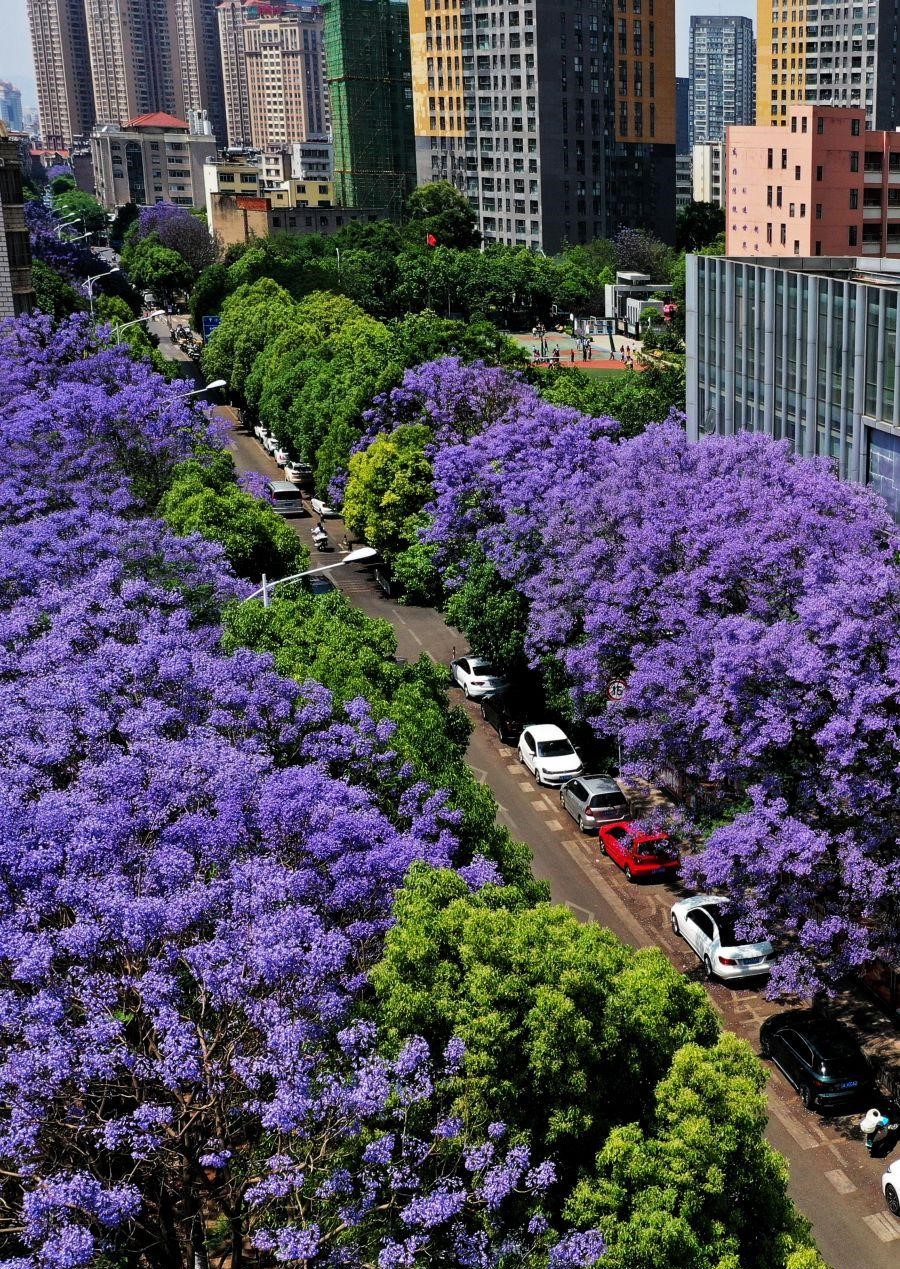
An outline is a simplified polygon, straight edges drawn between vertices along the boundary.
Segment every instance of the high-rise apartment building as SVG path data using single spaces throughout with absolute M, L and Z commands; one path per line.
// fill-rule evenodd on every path
M 334 180 L 336 201 L 344 207 L 385 208 L 389 215 L 397 216 L 416 183 L 412 81 L 410 59 L 410 18 L 406 0 L 323 0 L 327 73 L 334 146 Z
M 159 111 L 185 118 L 191 112 L 207 111 L 214 131 L 224 131 L 224 108 L 214 0 L 84 0 L 97 122 L 119 124 L 130 118 Z
M 409 0 L 418 182 L 445 178 L 468 195 L 485 240 L 554 251 L 566 240 L 576 243 L 616 232 L 622 224 L 643 226 L 670 239 L 674 230 L 675 130 L 674 0 L 619 0 L 607 10 L 596 0 L 564 0 L 554 6 L 536 4 L 533 0 Z
M 35 68 L 41 132 L 45 145 L 52 148 L 71 149 L 75 141 L 88 135 L 95 119 L 95 114 L 84 0 L 26 0 Z
M 0 120 L 0 317 L 16 316 L 31 310 L 34 300 L 31 273 L 31 258 L 28 232 L 24 216 L 24 199 L 18 143 L 10 139 L 6 125 Z
M 689 126 L 690 144 L 724 141 L 726 127 L 733 124 L 750 125 L 755 122 L 755 84 L 756 62 L 752 22 L 747 17 L 692 16 L 690 22 L 689 69 Z
M 690 81 L 689 77 L 676 77 L 676 155 L 690 154 Z
M 11 83 L 4 81 L 0 81 L 0 119 L 10 131 L 21 132 L 24 127 L 21 94 L 20 90 Z
M 792 101 L 864 109 L 868 127 L 891 130 L 900 124 L 897 47 L 900 16 L 896 5 L 869 0 L 856 4 L 804 3 L 788 8 L 770 0 L 758 0 L 757 124 L 786 124 Z
M 288 147 L 313 137 L 326 137 L 330 124 L 323 38 L 324 22 L 322 8 L 305 0 L 222 0 L 217 9 L 227 125 L 228 144 L 232 147 L 264 149 Z

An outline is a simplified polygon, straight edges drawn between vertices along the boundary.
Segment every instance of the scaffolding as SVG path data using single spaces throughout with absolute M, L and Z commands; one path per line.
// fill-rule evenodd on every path
M 334 181 L 336 202 L 340 205 L 384 210 L 389 216 L 398 220 L 405 200 L 415 186 L 415 155 L 408 5 L 405 0 L 324 0 L 324 40 L 334 147 Z

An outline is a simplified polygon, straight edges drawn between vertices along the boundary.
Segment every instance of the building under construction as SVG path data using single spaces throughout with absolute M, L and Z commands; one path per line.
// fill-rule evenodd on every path
M 324 38 L 334 146 L 334 182 L 336 202 L 347 207 L 384 207 L 392 218 L 398 218 L 404 202 L 416 184 L 416 174 L 408 11 L 406 0 L 324 0 L 325 23 Z

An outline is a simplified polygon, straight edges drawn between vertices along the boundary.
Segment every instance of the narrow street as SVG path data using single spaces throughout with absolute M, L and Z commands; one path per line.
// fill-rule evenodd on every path
M 668 909 L 679 893 L 677 884 L 630 885 L 610 860 L 599 857 L 596 838 L 580 834 L 553 791 L 539 789 L 517 760 L 514 748 L 502 744 L 480 717 L 479 707 L 450 689 L 475 722 L 467 757 L 476 775 L 492 790 L 499 807 L 499 819 L 533 851 L 535 875 L 548 881 L 553 899 L 567 906 L 580 920 L 601 922 L 632 946 L 659 946 L 679 969 L 701 982 L 700 965 L 686 944 L 671 933 Z M 812 1224 L 819 1247 L 832 1269 L 896 1269 L 900 1260 L 900 1223 L 889 1214 L 879 1184 L 885 1161 L 868 1158 L 857 1128 L 859 1113 L 828 1121 L 804 1110 L 797 1095 L 776 1069 L 770 1068 L 768 1140 L 790 1161 L 792 1198 Z M 402 606 L 382 596 L 365 565 L 335 569 L 332 579 L 364 613 L 389 620 L 396 634 L 399 655 L 415 660 L 423 651 L 442 664 L 466 650 L 462 638 L 432 609 Z M 762 990 L 713 984 L 708 990 L 726 1025 L 758 1050 L 758 1028 L 762 1019 L 777 1008 L 763 998 Z M 254 438 L 237 425 L 235 413 L 226 407 L 217 412 L 232 424 L 232 450 L 238 470 L 254 470 L 276 478 L 282 472 Z M 307 516 L 287 520 L 308 546 L 313 519 Z M 336 545 L 344 534 L 341 520 L 329 521 L 330 540 Z M 312 554 L 315 563 L 334 563 L 341 555 Z M 866 1024 L 883 1025 L 874 1006 Z

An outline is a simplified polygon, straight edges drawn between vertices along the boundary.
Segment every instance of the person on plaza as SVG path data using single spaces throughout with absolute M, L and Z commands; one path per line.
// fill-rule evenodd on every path
M 560 361 L 560 350 L 558 345 L 555 345 L 553 350 L 552 359 L 553 363 L 558 366 Z
M 573 347 L 570 351 L 570 362 L 573 366 L 575 362 L 575 350 Z

